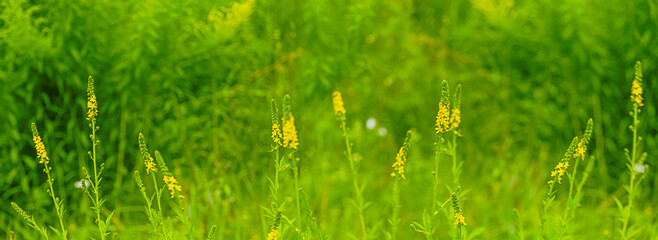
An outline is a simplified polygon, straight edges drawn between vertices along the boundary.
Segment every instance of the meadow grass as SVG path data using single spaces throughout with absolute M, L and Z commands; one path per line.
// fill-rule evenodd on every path
M 655 1 L 491 0 L 421 1 L 359 0 L 119 1 L 9 0 L 0 2 L 0 173 L 0 238 L 17 239 L 494 239 L 658 239 L 658 174 L 654 174 L 658 145 L 655 77 L 658 41 L 654 41 L 658 15 Z M 84 96 L 90 82 L 95 86 L 88 97 Z M 335 101 L 334 91 L 340 90 L 340 101 Z M 406 138 L 410 128 L 414 138 Z
M 399 239 L 402 231 L 415 231 L 430 239 L 450 238 L 459 240 L 476 238 L 483 230 L 475 229 L 471 232 L 462 202 L 470 194 L 480 194 L 477 189 L 462 191 L 462 174 L 465 161 L 460 160 L 457 140 L 460 135 L 462 86 L 457 84 L 454 96 L 450 95 L 449 83 L 444 79 L 434 128 L 436 137 L 435 148 L 434 169 L 431 173 L 432 181 L 426 187 L 432 190 L 432 201 L 423 211 L 420 220 L 412 221 L 409 228 L 399 228 L 402 218 L 401 184 L 407 180 L 406 169 L 412 142 L 412 131 L 408 130 L 390 168 L 392 181 L 388 229 L 379 231 L 379 223 L 364 213 L 371 203 L 365 200 L 364 193 L 366 186 L 359 183 L 362 163 L 353 151 L 347 115 L 341 93 L 336 91 L 332 93 L 333 112 L 345 142 L 344 149 L 353 188 L 352 199 L 348 200 L 354 211 L 352 218 L 355 228 L 348 235 L 356 239 L 376 239 L 383 235 L 386 239 Z M 269 225 L 261 236 L 267 240 L 286 239 L 328 239 L 326 232 L 331 226 L 321 227 L 314 216 L 312 206 L 306 193 L 300 184 L 301 158 L 296 156 L 300 143 L 293 113 L 291 95 L 285 94 L 283 98 L 283 110 L 280 116 L 275 99 L 271 100 L 271 126 L 270 149 L 272 153 L 274 171 L 273 178 L 268 178 L 270 191 L 269 204 L 261 206 L 262 211 L 269 219 Z M 518 209 L 513 209 L 520 231 L 517 237 L 521 239 L 527 238 L 524 229 L 536 229 L 537 237 L 543 239 L 568 239 L 577 237 L 577 229 L 573 227 L 575 220 L 582 214 L 580 210 L 585 191 L 585 184 L 593 172 L 595 159 L 590 157 L 581 171 L 580 163 L 585 161 L 594 130 L 594 122 L 590 118 L 582 135 L 574 137 L 550 174 L 542 206 L 538 210 L 539 226 L 524 226 Z M 168 167 L 161 153 L 156 150 L 152 158 L 147 146 L 145 137 L 140 131 L 137 141 L 146 176 L 151 175 L 152 183 L 146 184 L 142 179 L 140 169 L 133 171 L 133 176 L 137 186 L 135 194 L 142 197 L 147 220 L 144 224 L 144 233 L 151 239 L 195 239 L 202 236 L 208 239 L 217 239 L 217 224 L 211 224 L 207 231 L 199 231 L 187 208 L 183 188 Z M 637 62 L 631 88 L 632 124 L 629 128 L 632 132 L 633 142 L 631 150 L 625 150 L 630 179 L 625 188 L 629 197 L 625 203 L 613 195 L 618 208 L 617 236 L 622 239 L 633 239 L 643 232 L 642 228 L 631 222 L 631 215 L 638 185 L 645 177 L 647 153 L 639 153 L 638 147 L 642 139 L 637 134 L 639 122 L 638 115 L 644 105 L 641 64 Z M 93 77 L 88 77 L 86 118 L 91 129 L 92 148 L 88 153 L 93 165 L 93 172 L 82 170 L 89 184 L 81 186 L 93 204 L 89 213 L 95 216 L 98 233 L 91 236 L 103 239 L 110 235 L 117 236 L 122 232 L 110 233 L 110 224 L 114 211 L 102 215 L 104 199 L 100 195 L 101 183 L 104 164 L 98 162 L 97 147 L 100 142 L 97 136 L 98 105 L 95 94 Z M 48 186 L 46 190 L 52 200 L 59 229 L 48 224 L 44 227 L 15 203 L 11 202 L 12 207 L 25 224 L 47 239 L 51 236 L 48 232 L 53 231 L 58 239 L 67 239 L 69 230 L 64 222 L 65 214 L 64 201 L 55 195 L 49 157 L 35 123 L 31 123 L 31 130 L 39 164 L 43 164 Z M 439 176 L 445 175 L 446 161 L 450 164 L 451 184 L 443 184 L 446 190 L 442 190 Z M 568 192 L 565 197 L 557 197 L 563 181 L 568 182 Z M 450 156 L 450 160 L 443 160 L 442 155 Z M 169 210 L 163 208 L 164 203 L 169 203 Z M 169 198 L 163 197 L 166 189 L 169 193 Z M 282 175 L 290 169 L 290 176 Z M 472 215 L 473 221 L 477 221 L 477 215 Z M 172 211 L 175 217 L 167 216 Z

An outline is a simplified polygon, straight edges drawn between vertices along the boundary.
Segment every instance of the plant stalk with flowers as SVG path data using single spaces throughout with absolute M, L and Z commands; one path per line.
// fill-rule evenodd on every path
M 101 198 L 100 197 L 100 189 L 102 177 L 102 173 L 104 169 L 104 163 L 101 163 L 98 167 L 97 160 L 97 147 L 100 142 L 97 138 L 97 132 L 100 128 L 97 124 L 98 109 L 98 105 L 95 93 L 94 84 L 94 80 L 91 75 L 88 77 L 87 92 L 87 119 L 90 123 L 89 124 L 91 131 L 90 139 L 92 143 L 92 150 L 87 152 L 92 161 L 93 167 L 93 179 L 88 170 L 84 166 L 82 169 L 84 174 L 90 185 L 91 193 L 85 185 L 83 188 L 91 200 L 93 205 L 91 208 L 96 215 L 96 222 L 98 226 L 99 233 L 99 237 L 103 240 L 107 237 L 108 233 L 107 230 L 114 213 L 113 211 L 104 219 L 101 218 L 101 209 L 106 200 Z
M 634 205 L 634 200 L 637 188 L 645 176 L 644 172 L 646 167 L 644 163 L 647 157 L 646 151 L 640 154 L 638 149 L 643 139 L 638 134 L 638 130 L 640 122 L 639 115 L 644 105 L 643 92 L 643 78 L 641 61 L 637 61 L 635 65 L 634 77 L 631 86 L 631 93 L 630 98 L 632 106 L 632 110 L 629 114 L 633 119 L 632 123 L 629 127 L 632 133 L 632 145 L 631 150 L 624 149 L 627 162 L 626 166 L 629 171 L 629 182 L 624 187 L 628 194 L 628 200 L 626 205 L 622 204 L 620 200 L 616 198 L 615 199 L 620 215 L 619 219 L 621 223 L 621 227 L 617 229 L 621 239 L 633 239 L 639 230 L 630 224 L 630 218 Z
M 332 99 L 335 116 L 339 122 L 345 141 L 345 145 L 346 149 L 345 154 L 349 162 L 355 193 L 355 197 L 352 203 L 355 207 L 358 214 L 361 230 L 361 239 L 367 239 L 368 237 L 367 230 L 363 213 L 368 204 L 365 203 L 363 197 L 363 186 L 360 186 L 358 180 L 358 174 L 359 162 L 357 162 L 352 154 L 352 143 L 350 142 L 346 124 L 346 112 L 340 91 L 334 91 L 332 95 Z

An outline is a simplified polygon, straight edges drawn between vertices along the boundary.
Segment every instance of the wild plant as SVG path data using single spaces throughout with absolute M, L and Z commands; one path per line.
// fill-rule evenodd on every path
M 143 134 L 140 132 L 138 136 L 138 142 L 140 151 L 145 167 L 147 175 L 151 175 L 154 184 L 155 192 L 149 197 L 145 187 L 141 179 L 139 171 L 134 172 L 135 179 L 146 204 L 145 211 L 150 222 L 152 231 L 150 236 L 153 238 L 157 238 L 159 234 L 166 239 L 168 238 L 166 227 L 163 223 L 163 214 L 161 200 L 161 195 L 164 190 L 164 186 L 161 188 L 158 187 L 158 182 L 155 176 L 157 169 L 154 161 L 149 152 Z M 158 208 L 153 210 L 153 199 L 155 196 Z M 158 233 L 159 226 L 162 226 L 162 232 Z
M 193 228 L 190 223 L 188 215 L 185 214 L 185 210 L 183 202 L 185 196 L 181 194 L 182 190 L 181 186 L 173 175 L 169 170 L 160 152 L 156 150 L 155 153 L 155 158 L 160 169 L 164 184 L 170 193 L 170 198 L 175 200 L 176 204 L 174 211 L 178 220 L 182 223 L 185 230 L 185 236 L 187 239 L 191 239 L 192 231 Z M 170 221 L 165 221 L 164 225 L 171 224 L 172 226 L 169 226 L 169 231 L 168 235 L 172 236 L 173 232 L 173 225 Z
M 566 172 L 569 165 L 570 160 L 573 158 L 574 152 L 577 147 L 578 143 L 578 137 L 574 137 L 571 142 L 564 155 L 558 163 L 555 168 L 551 173 L 552 179 L 547 182 L 549 186 L 548 192 L 545 199 L 543 201 L 543 209 L 539 211 L 540 225 L 540 238 L 544 239 L 546 224 L 549 219 L 549 211 L 552 206 L 556 203 L 555 199 L 558 188 L 557 188 L 556 184 L 561 184 L 562 179 Z
M 33 217 L 27 213 L 14 202 L 11 202 L 11 205 L 14 210 L 23 220 L 27 225 L 37 231 L 44 237 L 49 240 L 47 228 L 44 226 L 39 226 L 36 222 Z
M 345 154 L 349 162 L 355 193 L 352 203 L 354 206 L 358 215 L 361 228 L 361 238 L 366 239 L 368 238 L 367 230 L 363 213 L 368 204 L 365 203 L 363 197 L 363 190 L 364 186 L 359 185 L 358 176 L 359 162 L 357 162 L 352 154 L 352 143 L 350 142 L 346 124 L 346 112 L 340 91 L 334 91 L 332 95 L 332 99 L 335 116 L 339 122 L 345 141 L 345 145 L 346 149 Z
M 567 228 L 571 226 L 571 222 L 575 217 L 576 211 L 580 206 L 580 201 L 583 195 L 582 188 L 589 175 L 589 173 L 593 166 L 593 161 L 591 161 L 586 168 L 582 178 L 578 181 L 576 177 L 578 172 L 578 168 L 580 160 L 585 160 L 586 154 L 593 130 L 593 120 L 590 118 L 587 123 L 585 132 L 580 139 L 576 148 L 572 156 L 575 161 L 574 167 L 570 174 L 566 173 L 569 184 L 569 191 L 563 217 L 560 219 L 562 228 L 561 237 L 565 237 L 568 235 Z
M 98 167 L 97 160 L 97 147 L 100 142 L 97 137 L 97 131 L 101 128 L 97 125 L 98 109 L 98 105 L 94 87 L 94 80 L 91 75 L 88 77 L 87 92 L 87 119 L 90 123 L 91 133 L 89 136 L 92 143 L 92 150 L 87 152 L 92 161 L 93 167 L 93 179 L 86 167 L 82 167 L 83 174 L 90 185 L 88 189 L 85 185 L 83 188 L 85 192 L 89 197 L 93 205 L 91 208 L 96 215 L 96 221 L 99 231 L 99 237 L 104 240 L 108 234 L 107 230 L 114 213 L 113 210 L 105 219 L 101 218 L 101 209 L 106 200 L 100 197 L 100 190 L 102 177 L 102 173 L 104 169 L 104 163 L 101 163 Z
M 57 230 L 56 228 L 52 228 L 62 239 L 67 240 L 67 231 L 63 222 L 63 216 L 65 212 L 63 202 L 60 198 L 55 196 L 53 186 L 54 180 L 51 176 L 52 167 L 49 166 L 50 159 L 47 154 L 45 146 L 39 134 L 35 123 L 31 123 L 31 128 L 36 151 L 37 151 L 37 156 L 40 160 L 39 163 L 42 163 L 44 166 L 43 172 L 47 174 L 47 180 L 49 187 L 47 190 L 52 199 L 54 204 L 57 217 L 58 217 L 61 230 Z
M 465 235 L 462 234 L 462 230 L 463 226 L 467 225 L 465 221 L 465 219 L 462 213 L 460 202 L 461 193 L 460 192 L 461 188 L 458 186 L 455 191 L 451 194 L 452 205 L 454 214 L 454 223 L 456 234 L 455 233 L 455 238 L 461 240 L 461 239 L 465 239 Z
M 412 131 L 408 130 L 402 146 L 400 148 L 396 156 L 396 161 L 392 164 L 393 171 L 390 176 L 393 178 L 392 205 L 392 213 L 391 217 L 388 221 L 391 226 L 390 232 L 387 232 L 386 235 L 387 239 L 397 239 L 397 232 L 400 221 L 399 212 L 401 207 L 400 200 L 399 184 L 401 180 L 406 180 L 406 176 L 404 174 L 404 168 L 406 164 L 409 151 L 410 143 L 412 135 Z
M 297 133 L 292 112 L 290 94 L 285 94 L 283 102 L 283 113 L 282 117 L 283 135 L 283 144 L 284 150 L 288 149 L 286 155 L 292 165 L 291 171 L 293 175 L 296 206 L 296 213 L 297 215 L 296 226 L 297 231 L 301 237 L 304 226 L 304 222 L 302 218 L 299 181 L 299 171 L 300 159 L 295 157 L 296 152 L 299 144 Z
M 558 184 L 560 184 L 566 174 L 569 185 L 569 192 L 567 196 L 567 201 L 564 210 L 563 216 L 559 218 L 561 229 L 560 227 L 559 237 L 565 237 L 569 234 L 568 229 L 572 220 L 575 216 L 577 207 L 580 207 L 580 201 L 583 195 L 582 190 L 585 182 L 588 178 L 594 164 L 590 162 L 586 167 L 582 178 L 578 181 L 577 177 L 579 162 L 585 159 L 586 154 L 593 130 L 593 122 L 590 118 L 587 123 L 585 132 L 580 138 L 574 137 L 564 155 L 551 173 L 551 179 L 547 182 L 549 189 L 546 197 L 543 201 L 543 209 L 539 211 L 540 223 L 540 236 L 543 240 L 549 234 L 545 232 L 547 224 L 550 219 L 549 215 L 551 215 L 550 209 L 556 202 L 556 194 L 558 190 Z M 574 162 L 573 170 L 569 174 L 568 169 L 572 161 Z
M 626 147 L 624 150 L 627 163 L 626 165 L 629 172 L 629 180 L 628 184 L 624 185 L 628 195 L 628 200 L 624 206 L 619 199 L 615 197 L 615 201 L 617 205 L 620 214 L 619 219 L 622 225 L 616 230 L 619 232 L 621 239 L 633 239 L 640 230 L 629 223 L 633 207 L 635 195 L 637 194 L 637 188 L 644 178 L 646 167 L 644 163 L 647 157 L 647 152 L 640 153 L 639 148 L 642 141 L 642 137 L 638 136 L 638 130 L 640 122 L 639 115 L 644 105 L 643 100 L 643 78 L 641 62 L 637 61 L 635 65 L 634 77 L 632 81 L 630 98 L 632 106 L 632 109 L 629 114 L 633 119 L 632 123 L 629 127 L 632 133 L 632 146 L 630 151 Z
M 426 208 L 423 213 L 421 222 L 414 221 L 410 226 L 416 231 L 424 234 L 428 239 L 432 239 L 435 229 L 436 216 L 445 204 L 439 205 L 438 197 L 439 185 L 439 177 L 438 173 L 440 164 L 441 154 L 446 153 L 452 157 L 452 166 L 451 170 L 453 178 L 453 187 L 456 188 L 459 186 L 463 162 L 458 161 L 457 156 L 457 137 L 461 135 L 458 130 L 461 120 L 461 112 L 460 108 L 461 100 L 461 85 L 458 85 L 454 97 L 455 105 L 451 108 L 450 100 L 449 85 L 447 81 L 443 79 L 442 84 L 441 99 L 439 103 L 439 109 L 437 113 L 435 125 L 435 133 L 437 136 L 437 140 L 434 145 L 435 147 L 435 158 L 434 171 L 432 171 L 433 178 L 432 199 L 430 210 Z M 452 135 L 451 142 L 445 141 L 448 134 Z
M 285 170 L 284 161 L 283 163 L 284 158 L 279 155 L 284 142 L 281 130 L 281 125 L 279 119 L 279 112 L 275 100 L 271 99 L 271 120 L 272 118 L 271 150 L 274 154 L 274 159 L 275 173 L 274 180 L 268 177 L 269 186 L 271 197 L 270 209 L 263 207 L 262 208 L 272 220 L 269 233 L 267 235 L 267 240 L 274 240 L 278 239 L 280 234 L 281 216 L 282 213 L 281 208 L 286 202 L 279 203 L 279 189 L 280 185 L 279 180 L 279 173 Z M 291 139 L 288 139 L 287 146 L 295 142 Z

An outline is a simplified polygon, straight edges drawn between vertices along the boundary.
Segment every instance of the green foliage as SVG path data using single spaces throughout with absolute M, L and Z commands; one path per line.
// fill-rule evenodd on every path
M 407 129 L 415 129 L 404 181 L 399 187 L 400 207 L 397 239 L 415 239 L 421 236 L 407 225 L 440 239 L 451 236 L 455 223 L 447 206 L 440 203 L 461 185 L 461 206 L 468 225 L 462 227 L 463 238 L 498 239 L 539 239 L 543 218 L 550 219 L 551 233 L 576 239 L 657 238 L 658 175 L 655 171 L 658 140 L 656 65 L 658 57 L 658 5 L 653 1 L 496 0 L 444 1 L 251 0 L 229 1 L 4 0 L 0 2 L 0 165 L 0 237 L 15 233 L 17 239 L 36 239 L 46 234 L 56 237 L 54 229 L 68 229 L 68 239 L 102 238 L 99 227 L 107 227 L 108 238 L 182 238 L 201 239 L 212 236 L 207 231 L 214 225 L 216 239 L 260 239 L 267 236 L 278 213 L 269 206 L 275 167 L 281 174 L 276 185 L 282 238 L 347 239 L 366 234 L 373 239 L 383 239 L 389 226 L 391 185 L 391 164 Z M 550 214 L 538 217 L 550 175 L 570 138 L 587 130 L 586 121 L 591 116 L 594 124 L 588 153 L 576 172 L 568 172 L 563 183 L 556 186 Z M 279 148 L 280 156 L 273 162 L 269 98 L 279 101 L 289 92 L 301 148 L 290 158 L 291 149 Z M 160 149 L 171 173 L 182 185 L 184 213 L 179 211 L 178 199 L 170 199 L 160 178 L 148 179 L 137 136 L 142 131 L 152 149 Z M 434 117 L 442 97 L 442 79 L 448 80 L 456 97 L 449 102 L 462 110 L 458 136 L 446 133 L 446 142 L 436 146 Z M 89 74 L 95 77 L 100 145 L 95 156 L 104 173 L 95 172 L 87 153 L 97 142 L 89 139 L 86 90 Z M 47 179 L 35 157 L 29 122 L 36 122 L 51 160 L 52 188 L 66 214 L 57 214 Z M 625 114 L 634 108 L 628 97 L 635 71 L 641 73 L 644 103 L 636 119 Z M 338 88 L 342 91 L 347 109 L 344 134 L 332 111 L 331 93 Z M 27 224 L 10 203 L 16 202 L 39 221 Z M 348 148 L 358 173 L 358 185 L 344 155 Z M 446 149 L 435 177 L 435 153 Z M 146 195 L 136 182 L 135 170 L 141 174 Z M 88 174 L 89 185 L 82 189 L 75 185 Z M 190 225 L 180 224 L 176 212 L 185 214 Z M 365 126 L 368 118 L 377 119 L 373 130 Z M 633 170 L 636 163 L 644 166 L 642 175 Z M 435 198 L 428 190 L 436 183 Z M 357 216 L 363 212 L 364 225 Z M 58 215 L 65 219 L 61 227 Z

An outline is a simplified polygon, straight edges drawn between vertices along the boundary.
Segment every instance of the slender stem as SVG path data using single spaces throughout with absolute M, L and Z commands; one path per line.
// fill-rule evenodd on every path
M 439 181 L 438 176 L 439 167 L 440 161 L 439 162 L 440 158 L 441 147 L 442 137 L 439 137 L 439 139 L 437 143 L 435 143 L 435 169 L 433 172 L 434 177 L 433 186 L 432 210 L 433 214 L 437 212 L 438 210 L 437 206 L 438 186 Z
M 453 163 L 452 167 L 453 175 L 453 182 L 455 189 L 460 183 L 460 176 L 461 172 L 458 165 L 457 160 L 456 147 L 457 142 L 456 141 L 457 134 L 452 134 L 452 143 L 451 152 Z
M 50 194 L 55 205 L 56 212 L 58 216 L 60 225 L 62 232 L 62 236 L 64 240 L 66 240 L 67 236 L 62 217 L 63 216 L 62 211 L 56 197 L 55 197 L 54 193 L 53 184 L 53 180 L 50 174 L 50 170 L 47 164 L 47 162 L 44 162 L 45 171 L 47 175 L 50 190 Z
M 568 221 L 569 214 L 571 210 L 572 206 L 573 199 L 572 194 L 573 196 L 574 183 L 576 180 L 576 176 L 580 159 L 582 157 L 576 157 L 576 162 L 575 162 L 572 174 L 569 177 L 569 192 L 565 209 L 564 210 L 564 215 L 562 220 L 562 224 L 563 230 L 564 231 L 567 225 Z
M 162 225 L 163 233 L 163 237 L 164 235 L 165 239 L 168 239 L 168 237 L 166 229 L 166 225 L 164 222 L 163 218 L 163 213 L 161 205 L 161 190 L 158 186 L 156 176 L 155 178 L 155 173 L 152 173 L 151 175 L 153 180 L 154 186 L 154 187 L 156 190 L 156 196 L 157 200 L 158 208 L 160 219 L 158 219 Z
M 293 167 L 294 183 L 296 199 L 297 215 L 300 229 L 300 232 L 303 231 L 302 217 L 301 212 L 301 204 L 299 192 L 299 186 L 298 182 L 299 174 L 299 167 L 297 163 L 297 159 L 295 157 L 295 152 L 290 153 L 290 154 Z
M 636 160 L 637 141 L 638 141 L 637 135 L 638 119 L 637 121 L 638 110 L 638 106 L 634 104 L 633 111 L 633 126 L 632 130 L 633 134 L 633 143 L 631 152 L 630 175 L 630 180 L 628 192 L 629 192 L 628 197 L 628 206 L 625 213 L 624 218 L 622 232 L 624 236 L 622 237 L 626 238 L 626 234 L 629 220 L 633 204 L 634 192 L 635 185 L 634 184 L 636 176 L 636 171 L 634 171 Z
M 278 201 L 278 197 L 279 179 L 279 173 L 281 166 L 281 160 L 279 156 L 279 151 L 278 146 L 276 150 L 275 148 L 275 158 L 276 156 L 275 163 L 275 178 L 274 195 L 273 193 L 274 198 L 274 202 Z
M 399 186 L 399 177 L 396 176 L 394 181 L 393 190 L 393 209 L 392 218 L 391 235 L 391 239 L 397 239 L 397 231 L 400 219 L 399 218 L 400 201 Z
M 366 227 L 363 214 L 363 201 L 362 194 L 360 190 L 357 177 L 357 173 L 354 164 L 354 160 L 351 151 L 351 147 L 348 136 L 346 128 L 346 124 L 343 119 L 341 126 L 345 140 L 346 146 L 346 150 L 347 156 L 349 161 L 352 174 L 353 182 L 356 194 L 356 201 L 358 206 L 357 211 L 359 215 L 362 233 L 362 238 L 366 238 L 367 233 L 366 232 Z
M 92 128 L 92 158 L 94 170 L 94 184 L 93 189 L 95 197 L 94 203 L 96 208 L 97 221 L 99 232 L 101 236 L 101 240 L 105 240 L 105 232 L 101 225 L 102 224 L 102 220 L 100 216 L 99 193 L 98 195 L 100 181 L 97 168 L 97 164 L 96 143 L 97 143 L 96 138 L 96 124 L 95 120 L 91 120 Z

